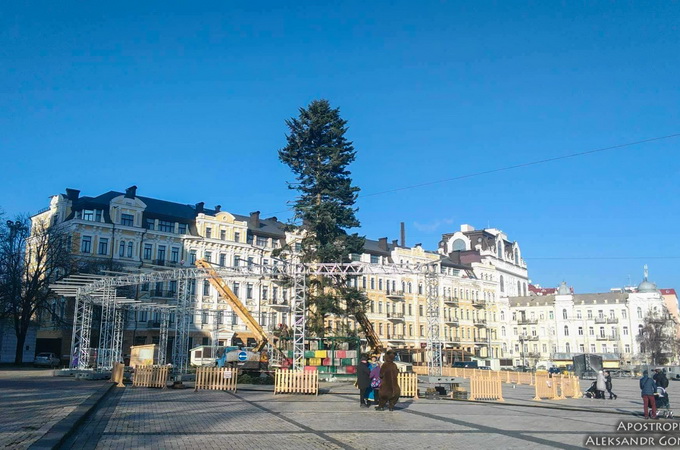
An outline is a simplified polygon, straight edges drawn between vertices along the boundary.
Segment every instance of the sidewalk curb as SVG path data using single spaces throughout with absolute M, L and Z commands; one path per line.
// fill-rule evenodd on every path
M 573 407 L 567 406 L 567 405 L 545 404 L 545 406 L 537 404 L 516 403 L 508 402 L 509 401 L 500 402 L 477 400 L 467 400 L 446 398 L 445 400 L 456 402 L 484 404 L 488 404 L 496 406 L 509 406 L 533 408 L 544 409 L 549 409 L 582 412 L 591 412 L 603 414 L 638 416 L 638 414 L 634 412 L 611 411 L 595 408 Z
M 51 427 L 49 431 L 27 448 L 31 449 L 56 449 L 75 431 L 77 427 L 85 421 L 103 398 L 116 386 L 115 383 L 106 383 L 108 384 L 98 389 L 75 408 L 71 413 Z

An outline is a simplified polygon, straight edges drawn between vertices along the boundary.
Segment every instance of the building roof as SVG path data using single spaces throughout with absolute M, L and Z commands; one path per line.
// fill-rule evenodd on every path
M 585 304 L 616 304 L 616 302 L 622 303 L 626 301 L 628 297 L 628 293 L 594 293 L 590 294 L 573 294 L 573 301 L 575 305 L 581 304 L 582 301 Z M 524 306 L 534 306 L 549 305 L 555 303 L 555 294 L 548 294 L 550 295 L 510 297 L 508 299 L 511 306 L 519 307 Z
M 659 289 L 662 295 L 673 295 L 677 296 L 675 289 Z

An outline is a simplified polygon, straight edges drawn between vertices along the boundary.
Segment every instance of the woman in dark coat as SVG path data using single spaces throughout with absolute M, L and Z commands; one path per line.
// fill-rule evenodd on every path
M 369 406 L 366 399 L 371 388 L 370 383 L 370 370 L 368 366 L 367 359 L 367 355 L 362 355 L 361 360 L 358 365 L 357 370 L 357 386 L 360 392 L 360 407 L 367 407 Z
M 379 403 L 375 410 L 384 411 L 385 403 L 387 403 L 390 411 L 393 411 L 396 403 L 400 395 L 400 388 L 398 384 L 398 369 L 395 363 L 394 364 L 395 355 L 392 350 L 388 350 L 384 358 L 385 362 L 380 369 L 381 385 L 379 391 Z
M 612 392 L 612 388 L 613 388 L 611 375 L 609 371 L 606 371 L 605 383 L 606 389 L 609 394 L 609 398 L 610 400 L 615 399 L 617 399 L 617 395 Z

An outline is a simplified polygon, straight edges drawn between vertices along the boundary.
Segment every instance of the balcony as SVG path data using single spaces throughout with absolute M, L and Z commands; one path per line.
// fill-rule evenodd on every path
M 474 326 L 481 327 L 486 327 L 487 322 L 486 319 L 477 319 L 472 322 L 474 322 Z
M 595 319 L 595 323 L 598 324 L 606 324 L 607 322 L 607 318 L 603 317 L 596 317 Z
M 482 299 L 475 299 L 477 300 L 472 300 L 472 306 L 478 308 L 482 308 L 486 305 L 486 301 Z
M 618 318 L 613 317 L 609 317 L 608 319 L 607 317 L 607 323 L 610 324 L 617 324 L 618 322 Z
M 278 299 L 277 300 L 273 300 L 269 303 L 269 307 L 271 308 L 278 309 L 288 309 L 290 307 L 288 300 Z
M 394 321 L 404 321 L 404 314 L 399 312 L 389 312 L 388 310 L 387 315 L 386 313 L 388 319 Z
M 536 335 L 532 335 L 522 334 L 524 335 L 519 335 L 518 339 L 519 337 L 520 342 L 525 341 L 535 341 L 539 339 L 540 338 Z
M 599 335 L 595 338 L 599 341 L 618 341 L 618 336 L 614 335 Z
M 404 299 L 404 292 L 401 290 L 388 290 L 386 294 L 386 297 L 393 300 L 398 301 L 403 301 Z
M 521 317 L 522 318 L 518 318 L 517 321 L 518 325 L 534 325 L 538 324 L 538 320 L 536 319 L 532 319 Z
M 402 334 L 391 334 L 387 336 L 387 340 L 389 341 L 396 342 L 403 342 L 404 340 L 404 335 Z
M 456 297 L 444 296 L 443 301 L 446 306 L 453 307 L 458 307 L 459 305 L 459 299 Z
M 450 326 L 458 326 L 459 324 L 459 319 L 456 317 L 445 317 L 444 320 L 445 323 Z

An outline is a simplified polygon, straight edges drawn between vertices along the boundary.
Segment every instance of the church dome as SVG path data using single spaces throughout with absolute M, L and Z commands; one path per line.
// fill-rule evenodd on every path
M 571 292 L 565 281 L 563 281 L 558 288 L 557 293 L 559 295 L 569 295 L 572 293 Z
M 640 283 L 637 288 L 638 292 L 643 293 L 657 292 L 657 288 L 656 284 L 645 279 L 645 280 Z

